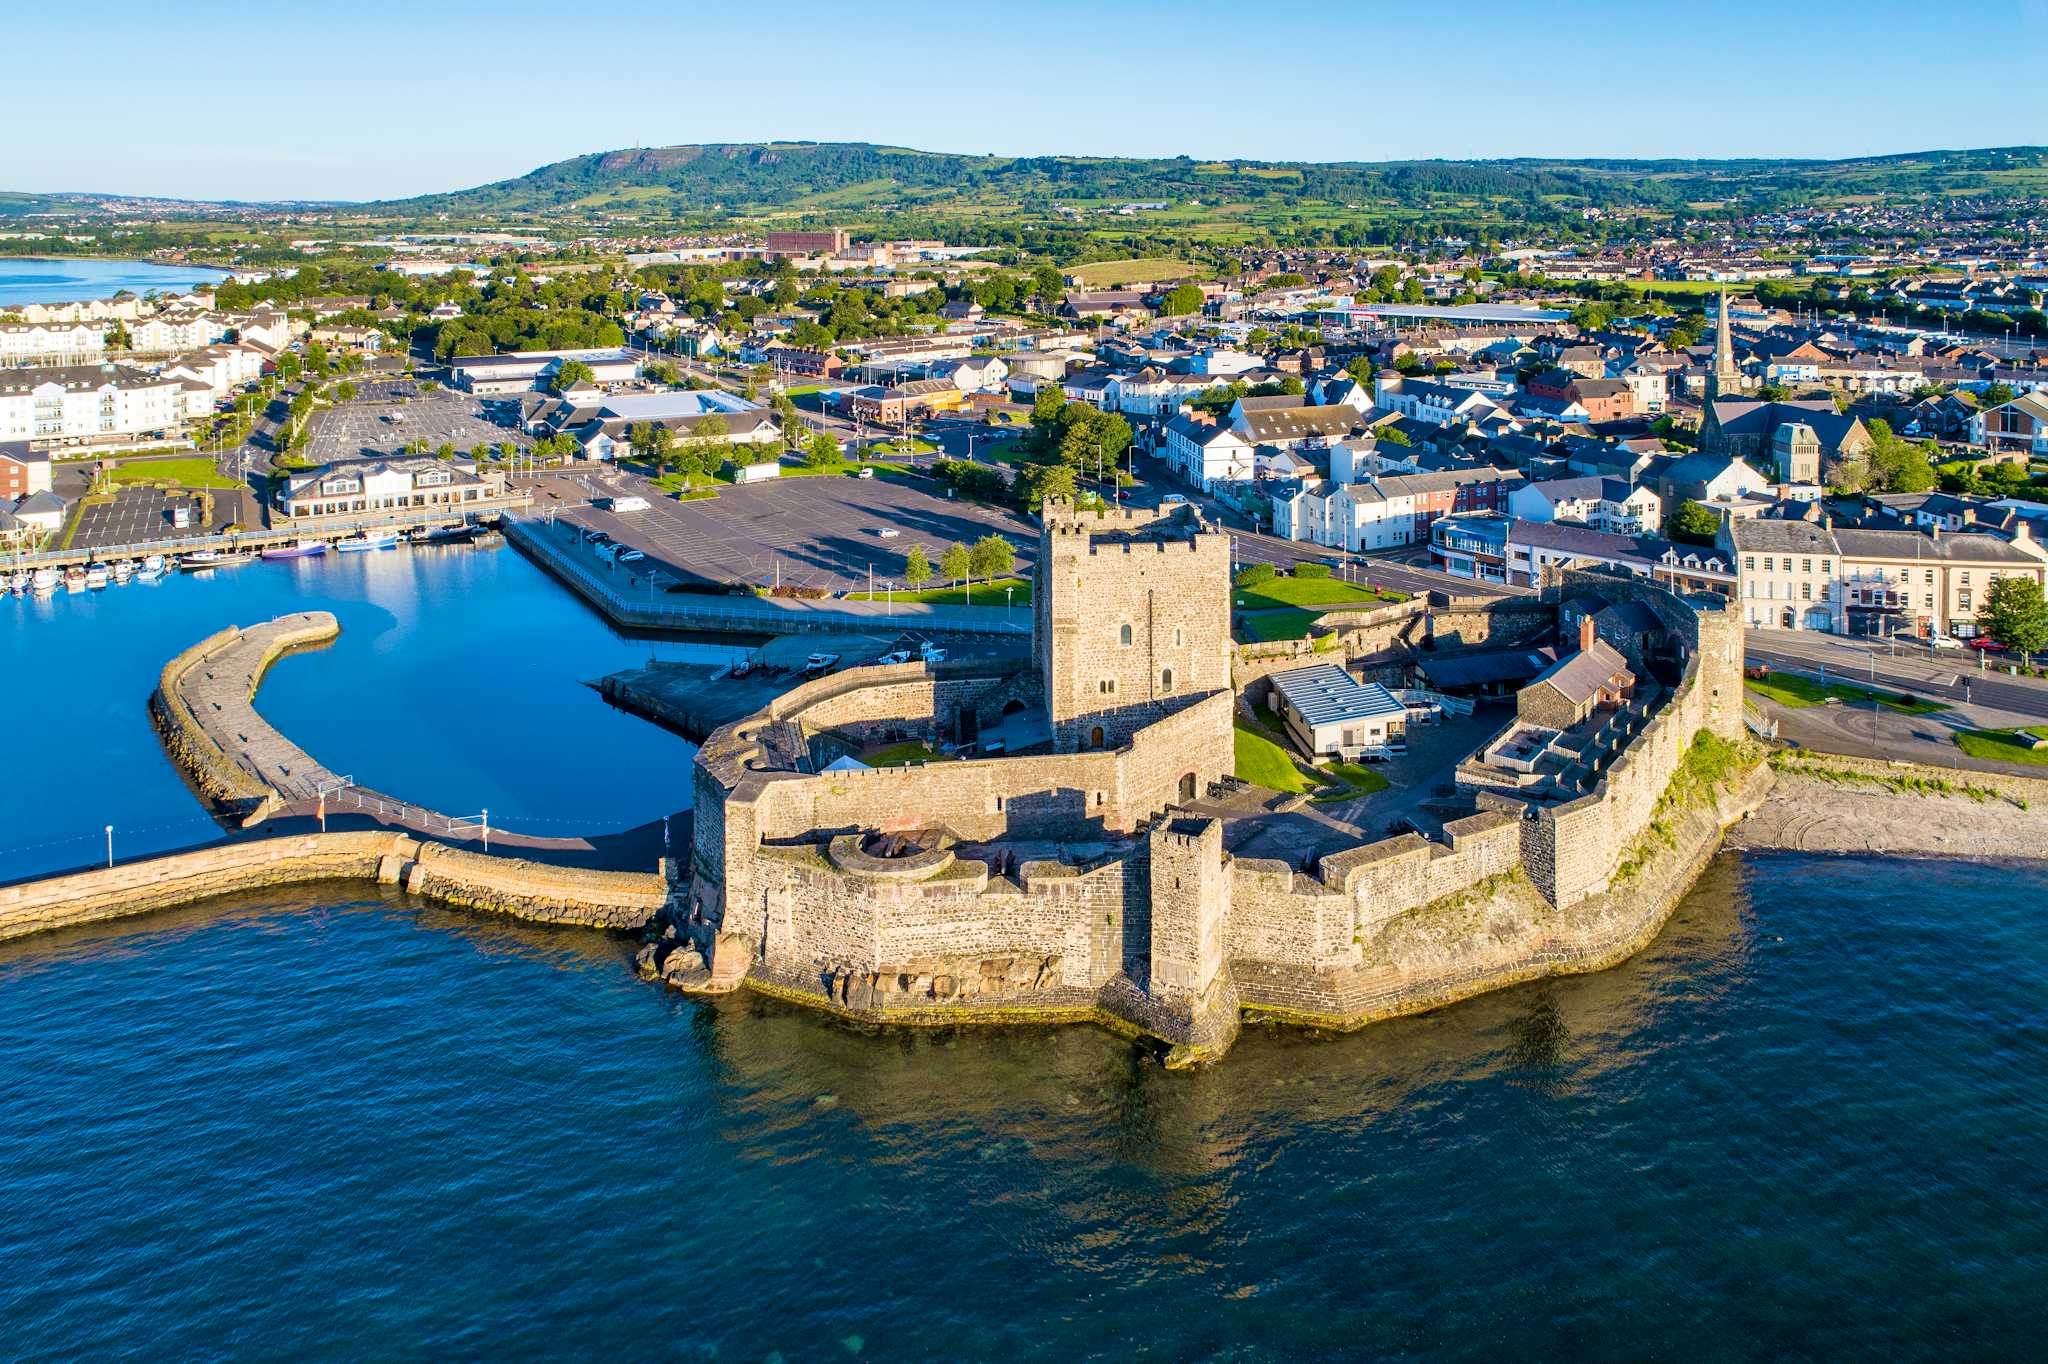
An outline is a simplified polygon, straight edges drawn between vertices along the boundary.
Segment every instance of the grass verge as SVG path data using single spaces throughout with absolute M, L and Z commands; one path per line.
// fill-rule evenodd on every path
M 2048 766 L 2048 747 L 2034 748 L 2026 745 L 2027 736 L 2048 738 L 2048 725 L 2028 727 L 2024 729 L 1964 730 L 1956 735 L 1957 746 L 1965 753 L 1976 758 L 2043 766 Z
M 966 587 L 954 586 L 917 591 L 897 590 L 892 593 L 878 591 L 872 594 L 862 591 L 847 594 L 847 600 L 883 600 L 940 605 L 969 605 L 1002 609 L 1005 605 L 1005 588 L 1015 589 L 1008 603 L 1014 606 L 1028 606 L 1032 600 L 1032 586 L 1030 580 L 1019 578 L 1007 578 L 972 585 L 971 591 Z
M 115 486 L 233 489 L 240 486 L 238 482 L 221 474 L 210 459 L 202 457 L 161 459 L 138 459 L 117 464 L 107 471 L 106 477 Z
M 1874 700 L 1890 709 L 1907 714 L 1930 714 L 1946 707 L 1909 695 L 1880 690 L 1852 683 L 1832 682 L 1823 684 L 1815 680 L 1788 673 L 1772 673 L 1765 679 L 1748 679 L 1745 686 L 1753 692 L 1789 707 L 1798 708 L 1820 705 L 1830 698 L 1850 704 L 1867 703 Z
M 944 762 L 957 760 L 957 755 L 928 749 L 922 741 L 908 741 L 882 749 L 860 760 L 872 767 L 898 767 L 916 763 Z

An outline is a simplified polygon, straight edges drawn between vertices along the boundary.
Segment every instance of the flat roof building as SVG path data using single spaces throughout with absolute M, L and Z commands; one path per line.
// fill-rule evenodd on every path
M 452 385 L 475 394 L 502 394 L 544 389 L 562 365 L 574 359 L 590 366 L 598 385 L 632 382 L 640 376 L 639 361 L 624 351 L 609 348 L 527 351 L 484 356 L 457 357 L 448 361 Z
M 1337 757 L 1348 761 L 1364 757 L 1383 757 L 1405 749 L 1407 707 L 1384 686 L 1360 682 L 1336 665 L 1322 664 L 1276 674 L 1272 678 L 1273 700 L 1291 736 L 1312 758 Z

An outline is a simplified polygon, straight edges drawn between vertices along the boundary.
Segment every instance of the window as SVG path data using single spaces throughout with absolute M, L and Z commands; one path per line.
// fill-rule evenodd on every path
M 1766 556 L 1763 561 L 1763 567 L 1765 571 L 1772 571 L 1774 566 L 1774 561 L 1772 557 Z
M 1965 570 L 1960 573 L 1959 578 L 1960 584 L 1965 587 L 1971 585 L 1971 575 L 1969 571 Z
M 1173 689 L 1174 676 L 1171 668 L 1162 670 L 1160 682 L 1160 688 L 1162 692 L 1169 692 Z
M 1801 571 L 1809 574 L 1812 570 L 1812 561 L 1809 559 L 1801 559 Z
M 1933 585 L 1935 578 L 1934 570 L 1930 569 L 1925 571 L 1925 581 L 1927 585 Z
M 1821 571 L 1824 575 L 1832 573 L 1831 560 L 1827 559 L 1821 560 Z
M 1754 555 L 1745 556 L 1744 563 L 1744 569 L 1753 571 L 1756 567 L 1756 559 Z
M 1131 646 L 1133 642 L 1133 630 L 1129 624 L 1125 624 L 1120 627 L 1120 644 L 1125 647 Z
M 1809 583 L 1801 583 L 1801 596 L 1803 600 L 1812 600 L 1812 585 Z
M 1098 686 L 1099 692 L 1104 695 L 1113 694 L 1116 688 L 1114 679 L 1106 679 L 1099 680 Z
M 1174 631 L 1174 643 L 1177 647 L 1183 644 L 1183 630 L 1177 626 Z

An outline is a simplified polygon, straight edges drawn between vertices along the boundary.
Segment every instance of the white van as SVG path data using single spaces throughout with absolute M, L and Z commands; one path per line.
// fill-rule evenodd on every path
M 645 498 L 635 495 L 620 495 L 594 498 L 592 504 L 600 509 L 618 513 L 641 511 L 648 509 L 649 503 Z

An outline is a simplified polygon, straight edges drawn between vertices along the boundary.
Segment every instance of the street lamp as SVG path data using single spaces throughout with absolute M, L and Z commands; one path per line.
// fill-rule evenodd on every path
M 113 847 L 112 840 L 113 828 L 112 824 L 106 824 L 105 829 L 107 866 L 111 869 L 113 865 Z

